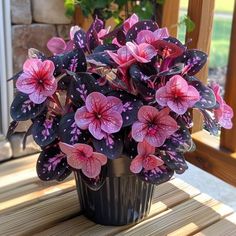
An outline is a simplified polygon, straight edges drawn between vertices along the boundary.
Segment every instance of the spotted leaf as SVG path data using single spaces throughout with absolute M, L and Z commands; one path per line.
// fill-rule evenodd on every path
M 61 141 L 67 143 L 71 145 L 78 143 L 86 143 L 89 137 L 88 133 L 79 129 L 75 122 L 74 116 L 75 114 L 76 113 L 72 112 L 67 114 L 61 119 L 59 126 L 58 135 Z
M 79 30 L 75 32 L 74 37 L 74 43 L 76 47 L 76 48 L 80 48 L 85 50 L 86 48 L 86 34 L 83 29 L 80 28 Z
M 129 41 L 135 41 L 138 33 L 143 30 L 149 30 L 153 32 L 158 29 L 158 26 L 156 22 L 148 20 L 144 21 L 140 21 L 133 25 L 128 31 L 126 35 L 126 40 Z
M 116 37 L 117 41 L 120 45 L 125 45 L 126 43 L 126 36 L 123 30 L 119 30 L 117 33 Z
M 170 36 L 171 37 L 165 38 L 163 40 L 174 44 L 181 48 L 185 51 L 187 48 L 186 46 L 182 44 L 179 40 L 175 38 Z
M 101 51 L 103 52 L 99 52 L 91 54 L 86 57 L 88 63 L 89 63 L 93 65 L 100 66 L 108 66 L 115 67 L 116 65 L 115 63 L 111 58 L 106 51 Z
M 48 145 L 53 142 L 57 138 L 57 134 L 59 123 L 60 118 L 58 117 L 47 117 L 44 115 L 41 116 L 34 120 L 32 128 L 32 134 L 35 141 L 39 146 L 44 147 Z
M 204 109 L 210 109 L 215 108 L 216 104 L 217 106 L 216 99 L 214 93 L 212 89 L 206 86 L 202 83 L 196 78 L 192 76 L 188 76 L 187 79 L 189 84 L 196 88 L 197 89 L 199 93 L 201 98 L 200 99 L 197 103 L 196 102 L 194 106 L 195 108 Z
M 111 51 L 115 51 L 120 48 L 116 45 L 114 44 L 102 44 L 104 45 L 100 45 L 95 48 L 93 53 L 98 53 L 103 52 L 107 50 Z
M 169 180 L 173 175 L 174 173 L 175 172 L 168 167 L 169 166 L 163 165 L 162 165 L 153 170 L 150 170 L 146 171 L 143 169 L 138 175 L 139 178 L 144 181 L 153 184 L 158 185 Z
M 123 91 L 116 91 L 118 92 L 113 92 L 108 94 L 117 97 L 122 101 L 123 105 L 123 110 L 121 114 L 123 119 L 123 127 L 129 126 L 130 125 L 134 123 L 137 119 L 137 114 L 139 109 L 143 104 L 137 97 L 127 93 Z
M 96 151 L 102 153 L 108 157 L 110 159 L 114 159 L 118 157 L 122 154 L 123 148 L 123 140 L 120 134 L 121 133 L 116 133 L 108 135 L 107 134 L 106 138 L 101 139 L 103 140 L 98 140 L 94 138 L 93 139 L 93 144 Z
M 55 144 L 43 150 L 40 155 L 37 162 L 36 169 L 39 178 L 44 181 L 56 180 L 60 181 L 64 179 L 68 176 L 69 176 L 71 172 L 67 163 L 66 155 L 61 152 L 59 146 Z
M 36 104 L 34 103 L 29 99 L 28 95 L 20 92 L 15 97 L 13 101 L 10 109 L 10 113 L 13 120 L 18 121 L 24 121 L 35 118 L 43 112 L 45 108 L 46 102 L 40 104 Z

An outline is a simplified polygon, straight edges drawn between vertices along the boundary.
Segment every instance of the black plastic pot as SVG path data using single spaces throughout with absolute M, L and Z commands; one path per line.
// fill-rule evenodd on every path
M 147 216 L 150 210 L 154 187 L 154 185 L 144 182 L 139 179 L 129 171 L 130 162 L 129 158 L 123 156 L 119 158 L 108 162 L 108 177 L 106 177 L 105 181 L 101 188 L 96 191 L 89 188 L 84 182 L 80 175 L 80 172 L 75 172 L 75 176 L 76 180 L 78 193 L 83 213 L 87 217 L 96 223 L 104 225 L 124 225 L 140 221 Z

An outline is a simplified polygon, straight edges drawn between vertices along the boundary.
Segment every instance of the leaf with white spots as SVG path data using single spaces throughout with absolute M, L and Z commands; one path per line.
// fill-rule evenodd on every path
M 62 118 L 59 125 L 58 135 L 61 141 L 65 143 L 67 143 L 71 145 L 78 143 L 85 143 L 88 141 L 89 135 L 87 131 L 83 131 L 79 129 L 75 122 L 74 116 L 75 114 L 74 112 L 70 112 L 72 113 L 65 114 Z
M 71 171 L 67 163 L 66 155 L 60 151 L 59 145 L 55 144 L 43 150 L 40 155 L 37 161 L 36 170 L 39 178 L 44 181 L 56 180 L 61 181 L 65 179 L 66 177 L 70 175 Z
M 121 134 L 119 133 L 115 133 L 113 134 L 107 134 L 107 136 L 101 140 L 96 140 L 98 139 L 93 138 L 92 143 L 93 141 L 93 145 L 96 151 L 104 154 L 105 155 L 110 159 L 114 159 L 118 157 L 122 154 L 123 150 L 123 139 Z
M 191 49 L 190 50 L 186 50 L 179 58 L 177 58 L 176 62 L 181 62 L 183 63 L 188 67 L 187 74 L 191 76 L 192 75 L 194 75 L 201 70 L 201 69 L 205 64 L 207 60 L 207 54 L 199 50 Z
M 46 102 L 45 102 L 41 104 L 36 104 L 34 103 L 30 100 L 28 95 L 20 92 L 15 97 L 13 101 L 10 109 L 10 113 L 13 120 L 18 121 L 24 121 L 35 118 L 43 112 L 45 108 L 46 104 Z
M 103 52 L 107 50 L 111 51 L 115 51 L 119 49 L 119 47 L 117 45 L 113 44 L 102 44 L 104 45 L 100 45 L 95 48 L 93 52 L 94 53 L 98 53 Z
M 126 133 L 125 132 L 124 139 L 124 146 L 123 153 L 127 155 L 128 157 L 132 159 L 138 155 L 137 149 L 137 145 L 138 143 L 133 139 L 131 135 L 130 130 Z
M 43 115 L 34 120 L 32 128 L 32 133 L 34 141 L 39 145 L 39 146 L 44 147 L 54 142 L 57 137 L 57 133 L 59 125 L 60 118 L 56 116 L 56 117 L 51 116 L 47 117 L 46 115 Z
M 188 76 L 187 79 L 189 84 L 196 88 L 198 91 L 200 95 L 200 99 L 197 103 L 196 102 L 194 106 L 195 108 L 204 109 L 210 109 L 215 108 L 216 104 L 216 99 L 214 93 L 212 89 L 206 86 L 200 81 L 196 78 L 192 76 Z
M 87 42 L 86 41 L 86 34 L 84 30 L 80 28 L 79 30 L 75 32 L 74 37 L 74 43 L 76 47 L 76 48 L 80 48 L 84 50 L 86 49 Z
M 140 21 L 133 25 L 128 31 L 126 35 L 126 40 L 129 41 L 135 41 L 138 33 L 143 30 L 149 30 L 153 32 L 158 29 L 158 26 L 156 22 L 150 20 L 146 20 L 144 21 Z
M 149 170 L 147 171 L 143 169 L 137 176 L 142 180 L 149 183 L 153 184 L 158 185 L 169 180 L 173 175 L 174 173 L 175 172 L 168 167 L 169 166 L 163 165 L 156 168 L 157 169 Z
M 102 167 L 101 165 L 101 171 L 99 175 L 94 178 L 89 178 L 83 174 L 81 170 L 77 170 L 78 172 L 79 175 L 80 173 L 83 182 L 92 190 L 94 191 L 98 191 L 103 185 L 105 182 L 105 180 L 107 176 L 107 165 L 103 165 Z
M 123 119 L 123 127 L 125 127 L 133 124 L 137 119 L 137 115 L 139 108 L 143 105 L 142 101 L 137 98 L 137 97 L 127 93 L 123 91 L 116 91 L 109 93 L 109 95 L 114 96 L 118 98 L 122 101 L 123 105 L 123 110 L 121 114 Z
M 186 46 L 182 44 L 179 40 L 175 38 L 170 36 L 171 37 L 165 38 L 163 40 L 174 44 L 181 48 L 185 51 L 187 48 Z

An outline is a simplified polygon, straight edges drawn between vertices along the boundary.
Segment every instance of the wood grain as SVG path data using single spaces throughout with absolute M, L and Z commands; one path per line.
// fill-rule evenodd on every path
M 225 99 L 228 104 L 232 107 L 235 112 L 236 110 L 236 101 L 235 97 L 236 85 L 236 43 L 235 45 L 236 39 L 236 2 L 235 4 L 233 18 L 231 37 L 230 44 L 229 54 L 229 58 L 227 72 L 225 90 Z M 222 129 L 221 136 L 221 146 L 233 152 L 236 152 L 236 114 L 233 118 L 233 128 L 230 130 L 226 130 Z
M 215 0 L 189 0 L 188 11 L 188 15 L 195 24 L 195 29 L 191 32 L 186 32 L 186 42 L 192 41 L 188 44 L 188 48 L 198 49 L 203 51 L 208 54 L 210 53 L 210 49 L 212 30 L 214 11 L 214 6 Z M 199 112 L 194 111 L 193 114 L 194 128 L 193 126 L 192 132 L 196 132 L 202 129 L 202 118 Z M 208 62 L 199 73 L 195 76 L 205 83 L 207 82 L 208 74 Z
M 172 207 L 182 202 L 187 200 L 196 195 L 199 194 L 199 190 L 193 187 L 178 179 L 174 179 L 169 182 L 161 185 L 156 188 L 153 199 L 153 202 L 150 213 L 148 217 L 151 217 Z M 122 230 L 130 226 L 131 225 L 125 226 L 117 227 L 97 225 L 94 223 L 88 220 L 83 216 L 80 216 L 61 223 L 54 227 L 40 233 L 37 235 L 60 235 L 62 231 L 68 235 L 95 235 L 97 236 L 102 235 L 113 234 Z M 86 224 L 83 222 L 87 222 Z
M 196 236 L 231 236 L 236 235 L 236 213 L 232 214 L 227 217 L 208 227 L 195 235 Z
M 127 236 L 134 235 L 153 235 L 158 236 L 169 235 L 173 236 L 176 235 L 180 236 L 189 235 L 194 233 L 219 220 L 223 217 L 228 215 L 234 211 L 225 205 L 219 202 L 204 194 L 201 194 L 191 199 L 168 210 L 142 222 L 141 223 L 121 232 L 116 235 L 123 235 Z
M 219 139 L 211 135 L 207 132 L 203 130 L 196 133 L 192 134 L 192 138 L 196 145 L 196 151 L 192 153 L 186 153 L 185 157 L 188 161 L 202 169 L 218 177 L 232 185 L 236 186 L 236 153 L 232 153 L 224 149 L 220 148 Z

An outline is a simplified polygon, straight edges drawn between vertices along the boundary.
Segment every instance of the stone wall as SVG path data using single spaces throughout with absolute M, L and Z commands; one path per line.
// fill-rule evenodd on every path
M 71 19 L 65 16 L 64 0 L 11 0 L 11 8 L 12 30 L 13 61 L 13 69 L 14 73 L 18 72 L 22 68 L 23 62 L 27 59 L 28 48 L 36 48 L 41 51 L 47 54 L 49 53 L 46 47 L 46 43 L 51 37 L 56 36 L 63 37 L 64 39 L 68 39 L 70 26 L 71 26 Z

